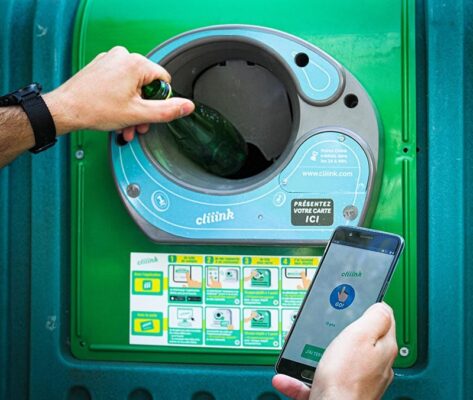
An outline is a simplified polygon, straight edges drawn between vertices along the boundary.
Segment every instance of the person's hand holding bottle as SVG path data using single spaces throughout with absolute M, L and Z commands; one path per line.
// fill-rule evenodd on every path
M 114 47 L 110 51 L 100 54 L 91 62 L 57 89 L 45 95 L 44 98 L 53 116 L 58 134 L 81 129 L 90 129 L 106 131 L 112 130 L 123 131 L 123 136 L 126 141 L 133 140 L 135 129 L 140 133 L 145 133 L 149 128 L 149 123 L 166 122 L 192 113 L 195 105 L 188 99 L 176 98 L 160 101 L 143 99 L 141 95 L 141 88 L 155 80 L 160 79 L 168 82 L 172 79 L 165 69 L 141 55 L 134 53 L 130 54 L 124 47 Z
M 131 54 L 123 47 L 114 47 L 110 51 L 100 54 L 85 67 L 58 88 L 42 96 L 52 116 L 57 136 L 76 130 L 89 129 L 104 131 L 116 130 L 122 131 L 124 140 L 129 141 L 133 139 L 135 131 L 146 133 L 149 128 L 149 123 L 167 122 L 194 112 L 194 105 L 192 101 L 180 98 L 174 98 L 163 101 L 146 100 L 141 97 L 141 87 L 157 79 L 170 81 L 170 75 L 160 66 L 140 54 Z M 22 153 L 35 145 L 35 139 L 30 122 L 20 106 L 0 109 L 0 168 L 9 163 Z

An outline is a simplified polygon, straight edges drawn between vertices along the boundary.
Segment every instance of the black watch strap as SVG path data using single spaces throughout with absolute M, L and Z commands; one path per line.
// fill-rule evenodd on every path
M 56 143 L 56 130 L 53 118 L 46 104 L 40 94 L 42 89 L 40 83 L 33 83 L 25 87 L 9 94 L 0 97 L 0 107 L 5 107 L 17 105 L 21 106 L 26 114 L 31 124 L 35 139 L 35 146 L 29 150 L 34 153 L 38 153 L 52 146 Z
M 8 94 L 6 95 L 0 96 L 0 107 L 6 107 L 14 105 L 18 105 L 20 104 L 18 98 L 13 94 Z
M 50 112 L 46 104 L 40 95 L 24 98 L 20 104 L 27 115 L 31 124 L 34 133 L 35 141 L 35 146 L 29 150 L 33 153 L 38 153 L 54 145 L 57 141 L 55 124 Z

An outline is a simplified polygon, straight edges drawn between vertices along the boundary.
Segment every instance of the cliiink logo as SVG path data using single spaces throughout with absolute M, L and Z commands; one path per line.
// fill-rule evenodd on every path
M 353 303 L 355 296 L 355 290 L 351 285 L 347 284 L 343 284 L 336 287 L 332 292 L 329 300 L 332 307 L 338 310 L 344 309 L 348 307 Z
M 341 273 L 341 276 L 344 277 L 350 277 L 354 278 L 358 277 L 362 277 L 362 272 L 360 271 L 348 271 Z
M 234 215 L 233 211 L 229 208 L 227 208 L 226 212 L 215 211 L 211 212 L 205 213 L 201 216 L 197 217 L 195 221 L 196 225 L 205 225 L 212 224 L 224 221 L 233 220 L 234 220 Z
M 158 258 L 155 256 L 153 257 L 148 257 L 138 260 L 137 263 L 138 266 L 149 264 L 156 262 L 158 262 Z

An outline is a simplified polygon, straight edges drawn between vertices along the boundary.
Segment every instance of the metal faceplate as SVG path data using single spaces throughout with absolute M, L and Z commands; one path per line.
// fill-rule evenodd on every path
M 176 173 L 165 165 L 177 162 L 173 151 L 163 153 L 160 160 L 153 159 L 143 140 L 137 137 L 127 145 L 118 146 L 113 133 L 110 141 L 113 172 L 119 192 L 128 210 L 136 222 L 149 237 L 156 241 L 201 242 L 238 242 L 322 243 L 328 240 L 334 227 L 341 225 L 361 225 L 367 216 L 371 199 L 375 198 L 375 178 L 380 176 L 380 146 L 381 130 L 374 107 L 367 93 L 355 78 L 334 60 L 315 46 L 291 35 L 262 27 L 225 25 L 187 32 L 166 42 L 153 51 L 148 57 L 153 61 L 171 67 L 182 59 L 181 66 L 190 62 L 189 51 L 207 51 L 214 44 L 229 44 L 225 53 L 226 59 L 232 59 L 231 43 L 255 49 L 252 61 L 258 63 L 258 54 L 265 59 L 263 66 L 278 76 L 278 71 L 284 71 L 286 78 L 281 77 L 291 100 L 292 130 L 285 149 L 275 163 L 269 169 L 249 178 L 234 180 L 212 176 L 201 171 L 196 174 Z M 209 55 L 209 67 L 218 60 Z M 154 125 L 150 134 L 160 126 Z

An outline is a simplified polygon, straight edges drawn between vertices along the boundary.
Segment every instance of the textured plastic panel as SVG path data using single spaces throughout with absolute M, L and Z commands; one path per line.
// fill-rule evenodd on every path
M 0 341 L 0 399 L 191 399 L 195 400 L 234 399 L 275 400 L 279 398 L 270 388 L 271 367 L 180 366 L 152 364 L 77 361 L 69 355 L 69 267 L 69 188 L 67 144 L 63 139 L 56 147 L 33 159 L 28 153 L 0 171 Z M 473 208 L 473 161 L 470 155 L 473 151 L 473 104 L 470 94 L 473 90 L 473 37 L 472 33 L 473 7 L 472 2 L 432 0 L 419 4 L 417 38 L 418 128 L 419 206 L 419 360 L 414 368 L 399 370 L 385 399 L 468 399 L 473 397 L 473 342 L 470 337 L 473 330 L 473 273 L 469 262 L 473 257 Z M 0 38 L 0 92 L 4 93 L 34 79 L 42 80 L 48 90 L 69 75 L 72 19 L 75 11 L 74 2 L 0 0 L 0 22 L 3 28 Z M 287 18 L 298 19 L 297 10 L 289 10 Z

